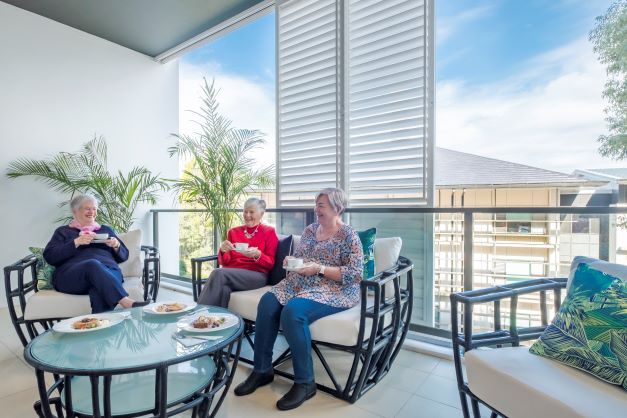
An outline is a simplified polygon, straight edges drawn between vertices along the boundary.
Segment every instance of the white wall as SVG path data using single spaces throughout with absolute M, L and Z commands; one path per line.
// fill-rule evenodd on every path
M 5 174 L 9 162 L 20 157 L 44 158 L 62 151 L 74 151 L 96 134 L 105 136 L 108 144 L 110 169 L 125 171 L 135 165 L 143 165 L 167 178 L 176 178 L 178 161 L 168 157 L 167 148 L 172 142 L 168 134 L 178 131 L 178 62 L 161 65 L 139 53 L 53 21 L 0 2 L 0 230 L 2 234 L 0 249 L 0 267 L 8 265 L 28 253 L 27 246 L 45 245 L 56 226 L 53 221 L 63 214 L 55 205 L 64 198 L 33 178 L 7 179 Z M 147 236 L 150 232 L 150 216 L 144 208 L 139 214 L 139 225 Z M 167 193 L 157 207 L 172 207 L 172 199 Z M 5 297 L 0 293 L 0 305 L 6 305 Z M 150 234 L 143 242 L 151 243 Z

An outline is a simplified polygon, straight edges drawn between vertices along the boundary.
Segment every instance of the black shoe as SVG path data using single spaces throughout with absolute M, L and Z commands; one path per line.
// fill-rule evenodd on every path
M 258 388 L 262 386 L 266 385 L 272 382 L 274 378 L 274 372 L 272 371 L 265 373 L 260 373 L 253 371 L 246 379 L 246 380 L 238 385 L 234 390 L 234 394 L 237 396 L 243 396 L 248 395 L 252 393 Z
M 296 408 L 301 405 L 305 401 L 313 397 L 316 393 L 316 385 L 315 381 L 310 383 L 300 384 L 297 383 L 293 384 L 292 388 L 278 401 L 276 405 L 279 410 L 290 410 Z
M 133 302 L 132 307 L 133 308 L 138 307 L 142 307 L 147 305 L 151 303 L 151 301 L 149 300 L 145 301 L 137 301 Z

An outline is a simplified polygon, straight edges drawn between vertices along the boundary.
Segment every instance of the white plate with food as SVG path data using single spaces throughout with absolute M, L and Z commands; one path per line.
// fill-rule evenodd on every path
M 202 311 L 188 317 L 182 318 L 177 322 L 177 326 L 182 329 L 189 332 L 212 332 L 226 329 L 236 325 L 239 323 L 239 318 L 234 315 L 226 313 L 211 313 L 207 311 Z
M 189 311 L 196 307 L 196 303 L 192 302 L 168 301 L 163 302 L 158 302 L 147 305 L 143 308 L 144 312 L 161 315 L 176 314 Z
M 54 324 L 53 329 L 55 331 L 63 333 L 81 333 L 95 331 L 108 328 L 121 323 L 126 317 L 126 315 L 115 313 L 101 313 L 99 314 L 92 314 L 80 316 L 60 321 Z

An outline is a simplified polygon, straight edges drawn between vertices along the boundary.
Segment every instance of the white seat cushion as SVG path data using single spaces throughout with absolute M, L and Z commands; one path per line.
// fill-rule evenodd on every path
M 89 296 L 85 295 L 74 295 L 58 292 L 54 290 L 42 290 L 33 294 L 27 301 L 24 316 L 25 320 L 33 320 L 51 318 L 68 318 L 76 316 L 90 314 L 91 308 Z M 123 285 L 130 297 L 136 300 L 143 300 L 143 289 L 142 282 L 140 277 L 126 277 Z
M 360 319 L 360 303 L 357 306 L 342 312 L 322 318 L 310 325 L 311 336 L 313 340 L 347 346 L 354 346 L 357 342 Z M 256 321 L 257 306 L 260 299 L 272 286 L 266 286 L 255 290 L 232 292 L 228 308 L 250 321 Z M 399 256 L 402 244 L 402 240 L 398 237 L 376 239 L 374 248 L 375 258 L 375 267 L 377 274 L 394 266 Z M 393 293 L 393 282 L 386 284 L 386 296 L 390 297 Z M 294 235 L 294 248 L 300 241 L 300 236 Z M 366 332 L 368 332 L 372 320 L 366 320 Z M 386 325 L 390 323 L 391 318 L 389 314 L 385 321 Z M 368 306 L 372 305 L 373 299 L 369 296 Z
M 338 313 L 321 318 L 309 326 L 312 340 L 329 343 L 347 346 L 354 346 L 357 342 L 360 321 L 361 303 L 354 307 Z M 369 335 L 372 319 L 366 319 L 365 336 Z M 368 306 L 372 305 L 373 298 L 368 296 Z
M 245 319 L 252 321 L 256 321 L 257 310 L 257 306 L 261 298 L 266 292 L 270 290 L 271 286 L 266 286 L 261 288 L 252 290 L 232 292 L 229 302 L 228 309 L 237 313 Z
M 578 417 L 595 418 L 602 418 L 624 416 L 627 410 L 627 393 L 617 386 L 608 384 L 586 373 L 551 360 L 529 353 L 528 347 L 512 347 L 489 350 L 476 349 L 465 353 L 465 363 L 469 387 L 473 393 L 510 418 L 535 417 L 570 418 Z
M 345 311 L 322 318 L 312 324 L 310 327 L 311 336 L 313 340 L 349 346 L 355 345 L 357 341 L 360 317 L 360 303 L 358 305 Z M 233 311 L 241 315 L 242 317 L 251 321 L 255 321 L 257 313 L 257 306 L 260 299 L 272 286 L 267 286 L 262 288 L 252 290 L 232 292 L 228 308 Z M 366 325 L 366 331 L 368 332 L 372 320 L 367 320 Z M 369 306 L 373 302 L 369 297 Z

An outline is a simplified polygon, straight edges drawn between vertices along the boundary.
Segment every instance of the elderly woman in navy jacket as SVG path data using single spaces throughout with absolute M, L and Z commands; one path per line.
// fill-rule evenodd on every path
M 118 304 L 125 308 L 145 305 L 149 302 L 137 302 L 129 297 L 122 285 L 123 281 L 122 274 L 118 264 L 127 260 L 130 253 L 124 244 L 119 240 L 111 227 L 104 225 L 100 225 L 95 221 L 97 213 L 97 200 L 92 195 L 79 195 L 72 199 L 70 205 L 74 218 L 69 225 L 58 227 L 44 250 L 43 255 L 47 262 L 56 267 L 52 280 L 54 288 L 60 292 L 81 295 L 89 294 L 93 314 L 111 310 Z M 94 242 L 96 234 L 108 234 L 108 238 L 102 242 Z

